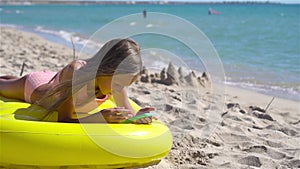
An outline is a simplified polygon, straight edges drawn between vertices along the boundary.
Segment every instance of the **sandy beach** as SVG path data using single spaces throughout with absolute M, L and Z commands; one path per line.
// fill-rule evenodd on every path
M 209 76 L 205 74 L 197 75 L 190 73 L 184 76 L 180 74 L 175 81 L 169 82 L 167 77 L 162 77 L 162 72 L 154 72 L 149 70 L 144 72 L 139 80 L 128 89 L 130 97 L 143 106 L 152 106 L 156 108 L 156 114 L 159 120 L 165 123 L 172 131 L 174 140 L 172 148 L 168 156 L 157 165 L 148 167 L 150 169 L 170 169 L 233 168 L 277 168 L 281 169 L 290 168 L 300 168 L 300 102 L 276 98 L 271 102 L 273 97 L 251 91 L 225 86 L 223 95 L 212 92 Z M 24 32 L 10 28 L 0 27 L 0 76 L 7 75 L 20 76 L 21 68 L 24 62 L 24 75 L 32 71 L 47 70 L 57 71 L 74 59 L 72 49 L 50 42 L 39 36 L 32 33 Z M 178 67 L 172 68 L 177 71 Z

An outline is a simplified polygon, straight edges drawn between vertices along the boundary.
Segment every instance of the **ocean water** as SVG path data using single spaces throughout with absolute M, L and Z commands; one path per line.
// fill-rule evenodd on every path
M 0 6 L 0 24 L 4 26 L 9 26 L 39 34 L 52 41 L 72 47 L 70 40 L 72 36 L 76 44 L 76 49 L 80 50 L 90 36 L 100 28 L 118 18 L 137 13 L 140 13 L 142 18 L 142 11 L 165 13 L 174 15 L 184 19 L 194 25 L 205 34 L 214 46 L 223 64 L 226 80 L 226 84 L 244 88 L 279 97 L 300 101 L 300 5 L 284 5 L 276 4 L 255 5 L 237 4 L 233 5 L 225 4 L 203 5 L 4 5 Z M 171 38 L 150 34 L 133 37 L 144 47 L 159 48 L 174 54 L 183 60 L 189 67 L 200 70 L 205 70 L 205 68 L 197 56 L 184 45 Z M 208 15 L 208 8 L 211 8 L 221 12 L 221 15 Z M 120 32 L 123 28 L 117 28 L 111 32 Z M 193 35 L 187 35 L 196 43 L 198 39 L 193 39 Z M 176 31 L 176 24 L 174 28 Z

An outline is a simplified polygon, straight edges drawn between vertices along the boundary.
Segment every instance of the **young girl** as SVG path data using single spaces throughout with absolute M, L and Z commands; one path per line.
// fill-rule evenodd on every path
M 106 43 L 92 58 L 85 60 L 75 60 L 56 73 L 48 71 L 34 72 L 19 78 L 11 76 L 4 76 L 0 77 L 0 95 L 9 98 L 17 99 L 41 106 L 48 110 L 48 114 L 54 111 L 58 111 L 58 122 L 100 122 L 119 123 L 135 115 L 133 109 L 129 103 L 127 94 L 125 88 L 133 83 L 137 78 L 141 70 L 141 58 L 139 45 L 134 41 L 130 39 L 115 39 Z M 110 109 L 106 109 L 84 118 L 76 119 L 71 118 L 74 112 L 88 112 L 94 109 L 110 97 L 108 96 L 112 95 L 118 107 Z M 146 117 L 135 122 L 140 123 L 145 123 L 147 124 L 152 122 L 152 118 Z M 153 108 L 142 108 L 136 115 L 145 113 L 153 110 Z

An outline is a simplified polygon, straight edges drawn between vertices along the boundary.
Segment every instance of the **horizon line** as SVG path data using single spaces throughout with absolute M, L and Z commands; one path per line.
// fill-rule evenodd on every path
M 158 0 L 151 0 L 153 1 L 145 0 L 1 0 L 0 4 L 50 4 L 57 4 L 55 3 L 62 4 L 300 4 L 300 1 L 299 3 L 295 2 L 281 2 L 269 0 L 263 1 L 254 1 L 248 0 L 241 1 L 237 0 L 227 1 L 228 0 L 218 1 L 214 0 L 208 1 L 210 0 L 204 1 L 200 1 L 188 0 L 190 1 L 184 0 L 186 1 L 180 0 L 169 0 L 171 1 L 166 0 L 162 1 Z

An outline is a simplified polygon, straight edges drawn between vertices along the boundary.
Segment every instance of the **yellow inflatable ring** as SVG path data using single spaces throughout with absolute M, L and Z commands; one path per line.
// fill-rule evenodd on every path
M 0 166 L 38 166 L 42 167 L 61 166 L 98 166 L 95 168 L 114 168 L 133 167 L 149 165 L 158 162 L 168 154 L 172 145 L 172 136 L 168 127 L 157 121 L 149 125 L 123 124 L 93 124 L 63 123 L 53 122 L 54 117 L 48 117 L 49 121 L 37 121 L 42 116 L 45 110 L 37 106 L 15 100 L 0 97 Z M 112 98 L 99 107 L 96 111 L 100 109 L 116 107 Z M 132 101 L 130 101 L 136 111 L 140 108 Z

